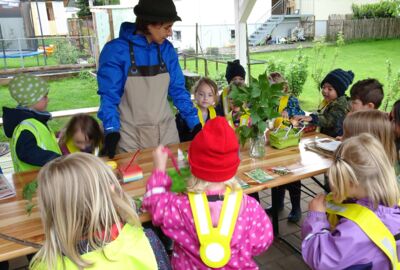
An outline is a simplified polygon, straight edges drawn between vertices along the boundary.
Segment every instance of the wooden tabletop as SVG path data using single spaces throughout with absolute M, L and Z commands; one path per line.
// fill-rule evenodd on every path
M 238 170 L 237 177 L 249 182 L 251 187 L 245 190 L 246 194 L 278 186 L 303 179 L 323 173 L 331 166 L 331 160 L 314 152 L 309 151 L 304 148 L 304 144 L 314 139 L 317 134 L 321 138 L 321 134 L 310 133 L 301 139 L 301 144 L 297 147 L 292 147 L 280 150 L 266 146 L 266 156 L 261 159 L 254 159 L 249 157 L 247 148 L 242 149 L 240 152 L 241 163 Z M 43 230 L 38 209 L 35 207 L 30 215 L 27 215 L 25 208 L 25 202 L 22 198 L 22 189 L 25 184 L 34 180 L 37 175 L 38 171 L 31 171 L 12 175 L 14 183 L 16 188 L 17 196 L 6 200 L 0 201 L 0 233 L 12 237 L 25 241 L 40 244 L 44 241 Z M 153 167 L 152 158 L 152 149 L 147 149 L 141 151 L 136 160 L 143 170 L 144 178 L 139 181 L 123 184 L 123 189 L 132 197 L 142 196 L 145 192 L 145 185 L 147 180 L 151 173 Z M 292 172 L 287 175 L 278 177 L 263 184 L 257 184 L 252 182 L 244 173 L 256 168 L 268 168 L 273 166 L 285 166 L 290 168 Z M 35 252 L 35 248 L 5 240 L 0 238 L 0 261 L 8 260 Z M 116 156 L 114 159 L 118 164 L 126 164 L 134 153 L 125 153 Z M 176 154 L 178 148 L 185 150 L 189 147 L 189 142 L 170 146 L 171 151 Z M 151 220 L 151 216 L 146 213 L 141 215 L 142 222 Z M 167 164 L 172 167 L 171 163 Z

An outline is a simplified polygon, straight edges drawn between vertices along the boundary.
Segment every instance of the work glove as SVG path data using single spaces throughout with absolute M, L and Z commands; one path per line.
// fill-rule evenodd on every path
M 111 132 L 105 136 L 105 141 L 104 146 L 100 153 L 101 156 L 105 156 L 105 155 L 112 159 L 115 155 L 117 145 L 120 139 L 120 133 L 118 132 Z

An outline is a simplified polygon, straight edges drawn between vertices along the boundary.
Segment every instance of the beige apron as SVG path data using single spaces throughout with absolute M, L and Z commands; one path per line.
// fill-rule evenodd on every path
M 136 66 L 134 54 L 134 48 L 132 43 L 129 43 L 130 51 L 131 65 L 124 88 L 124 93 L 119 104 L 120 122 L 121 126 L 120 131 L 121 137 L 116 153 L 129 152 L 150 147 L 154 147 L 160 144 L 166 145 L 180 142 L 179 139 L 174 116 L 173 115 L 167 98 L 170 79 L 168 71 L 164 62 L 161 57 L 159 45 L 158 50 L 159 65 L 149 66 Z

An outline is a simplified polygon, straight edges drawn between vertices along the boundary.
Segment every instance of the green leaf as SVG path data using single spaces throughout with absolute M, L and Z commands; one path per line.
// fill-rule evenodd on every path
M 257 125 L 258 127 L 259 134 L 263 134 L 267 127 L 267 126 L 266 122 L 262 121 L 260 123 L 259 121 Z
M 33 197 L 36 193 L 38 185 L 37 180 L 33 180 L 32 182 L 28 183 L 23 187 L 23 191 L 22 194 L 23 198 L 27 200 L 27 202 L 25 208 L 28 214 L 30 214 L 32 210 L 35 206 L 35 204 L 33 204 L 32 199 Z

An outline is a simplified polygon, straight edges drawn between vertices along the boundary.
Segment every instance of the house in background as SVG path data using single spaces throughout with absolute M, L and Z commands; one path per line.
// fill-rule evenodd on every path
M 42 34 L 46 36 L 49 35 L 67 35 L 68 33 L 67 19 L 71 18 L 75 15 L 71 11 L 71 7 L 65 6 L 68 2 L 74 2 L 70 1 L 56 0 L 51 1 L 35 0 L 30 1 L 31 8 L 31 14 L 36 36 L 40 36 Z M 39 21 L 39 16 L 42 30 L 42 33 L 41 33 Z
M 351 14 L 352 10 L 351 8 L 352 4 L 364 4 L 377 3 L 381 0 L 295 0 L 295 9 L 300 11 L 300 13 L 305 14 L 313 14 L 315 17 L 315 36 L 326 36 L 327 32 L 327 23 L 330 15 L 335 14 Z

